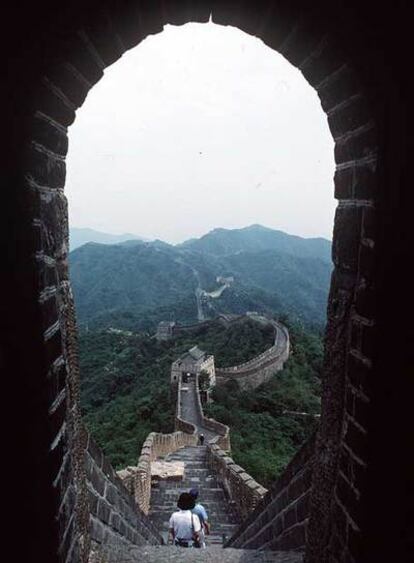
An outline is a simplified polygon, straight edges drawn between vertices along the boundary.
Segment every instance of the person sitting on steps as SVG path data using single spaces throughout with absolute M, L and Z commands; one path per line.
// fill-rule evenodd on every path
M 195 499 L 188 493 L 182 493 L 179 498 L 177 504 L 179 510 L 173 513 L 169 521 L 169 541 L 175 545 L 181 547 L 201 547 L 201 525 L 198 515 L 192 513 L 192 510 L 195 506 Z
M 200 541 L 203 548 L 207 547 L 206 546 L 205 541 L 205 535 L 210 535 L 210 526 L 208 520 L 208 516 L 205 507 L 201 503 L 197 502 L 198 496 L 199 496 L 199 492 L 197 488 L 193 488 L 188 492 L 194 500 L 195 504 L 194 508 L 192 510 L 193 514 L 197 515 L 200 521 L 201 525 Z

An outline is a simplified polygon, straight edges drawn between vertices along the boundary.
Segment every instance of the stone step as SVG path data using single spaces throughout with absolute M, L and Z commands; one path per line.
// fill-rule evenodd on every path
M 171 546 L 143 546 L 139 548 L 132 548 L 129 553 L 124 555 L 117 563 L 167 563 L 171 562 L 182 563 L 200 563 L 204 562 L 213 563 L 303 563 L 303 553 L 295 552 L 278 551 L 276 552 L 251 550 L 242 550 L 230 548 L 223 548 L 219 546 L 210 546 L 205 549 L 182 548 Z

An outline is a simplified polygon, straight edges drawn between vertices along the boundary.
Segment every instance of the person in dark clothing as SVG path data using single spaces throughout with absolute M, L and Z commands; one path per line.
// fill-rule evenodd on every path
M 204 443 L 204 436 L 205 435 L 201 434 L 199 436 L 199 444 L 202 446 Z

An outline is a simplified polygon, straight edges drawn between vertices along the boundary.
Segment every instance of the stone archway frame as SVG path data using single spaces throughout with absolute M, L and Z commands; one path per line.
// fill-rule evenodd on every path
M 48 366 L 48 381 L 54 397 L 50 412 L 51 423 L 55 436 L 50 451 L 61 461 L 53 483 L 64 506 L 70 482 L 76 484 L 77 500 L 61 512 L 62 550 L 67 552 L 67 537 L 72 514 L 76 523 L 72 544 L 83 538 L 84 558 L 88 548 L 87 531 L 88 514 L 82 453 L 85 447 L 80 420 L 76 325 L 68 273 L 68 232 L 67 201 L 63 192 L 65 181 L 65 157 L 68 147 L 67 130 L 91 88 L 103 75 L 104 69 L 149 35 L 161 32 L 164 25 L 212 21 L 218 24 L 233 26 L 259 38 L 297 67 L 319 96 L 335 143 L 335 196 L 339 201 L 335 216 L 333 246 L 334 269 L 329 299 L 321 420 L 313 479 L 310 520 L 307 532 L 307 556 L 309 561 L 326 561 L 329 555 L 354 556 L 361 526 L 358 505 L 366 467 L 366 413 L 369 406 L 369 393 L 366 383 L 371 364 L 370 351 L 374 321 L 372 306 L 375 203 L 378 165 L 377 127 L 359 76 L 326 28 L 316 25 L 307 13 L 300 14 L 278 2 L 208 2 L 196 1 L 136 2 L 109 2 L 69 35 L 62 36 L 56 48 L 56 61 L 46 69 L 41 82 L 34 87 L 31 134 L 24 171 L 27 203 L 31 214 L 32 236 L 36 246 L 33 258 L 37 275 L 39 305 L 41 312 L 45 360 Z

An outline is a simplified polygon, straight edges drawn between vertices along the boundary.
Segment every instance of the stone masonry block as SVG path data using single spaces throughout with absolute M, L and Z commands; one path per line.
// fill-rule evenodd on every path
M 305 529 L 303 524 L 297 524 L 287 531 L 282 534 L 271 543 L 271 548 L 274 549 L 286 550 L 297 549 L 303 549 L 305 545 L 306 538 L 305 537 Z
M 303 496 L 299 498 L 296 504 L 297 522 L 301 522 L 307 518 L 309 517 L 310 511 L 310 491 L 307 491 Z
M 340 453 L 339 468 L 346 478 L 348 482 L 353 484 L 359 491 L 361 486 L 364 482 L 366 478 L 366 467 L 357 460 L 346 448 L 342 448 Z
M 62 344 L 62 338 L 61 333 L 59 328 L 53 335 L 44 342 L 44 347 L 46 363 L 50 366 L 61 356 L 63 351 Z
M 293 31 L 297 23 L 297 16 L 293 10 L 287 8 L 284 4 L 279 3 L 273 6 L 260 32 L 259 36 L 267 46 L 277 51 L 286 39 Z
M 313 52 L 317 50 L 322 40 L 322 36 L 317 26 L 307 23 L 306 26 L 300 23 L 299 23 L 285 41 L 281 45 L 278 50 L 290 63 L 296 67 L 300 67 Z
M 68 142 L 67 129 L 59 125 L 45 115 L 39 112 L 34 115 L 32 127 L 31 138 L 39 144 L 48 149 L 52 152 L 63 157 L 66 156 L 68 148 Z
M 100 57 L 107 67 L 112 64 L 121 57 L 125 49 L 119 37 L 109 14 L 106 10 L 98 10 L 96 13 L 94 18 L 90 20 L 88 25 L 85 29 L 86 34 L 99 54 Z
M 375 259 L 376 258 L 375 251 L 375 247 L 372 245 L 368 245 L 364 238 L 360 247 L 359 254 L 359 271 L 361 275 L 368 279 L 372 279 L 374 277 Z
M 91 479 L 91 483 L 95 491 L 97 491 L 102 497 L 104 494 L 105 488 L 105 484 L 106 480 L 105 477 L 99 469 L 95 466 L 92 467 Z
M 352 351 L 348 356 L 347 375 L 350 381 L 355 388 L 363 391 L 365 395 L 370 396 L 370 391 L 371 385 L 370 380 L 372 376 L 372 372 L 371 367 L 356 351 Z
M 93 489 L 89 488 L 88 489 L 88 501 L 89 507 L 91 514 L 95 516 L 97 515 L 98 503 L 98 497 Z
M 335 189 L 335 198 L 339 200 L 344 199 L 357 199 L 370 200 L 375 196 L 377 189 L 377 185 L 378 179 L 376 171 L 376 163 L 370 162 L 361 164 L 357 162 L 346 168 L 340 168 L 335 171 L 334 181 Z
M 90 531 L 91 539 L 99 544 L 103 542 L 105 534 L 105 528 L 99 520 L 93 517 L 90 520 Z
M 361 278 L 358 285 L 356 290 L 355 303 L 355 309 L 358 314 L 363 317 L 367 319 L 373 319 L 375 315 L 376 309 L 376 303 L 375 292 L 373 288 L 365 278 Z
M 102 467 L 103 458 L 103 454 L 101 449 L 98 447 L 96 443 L 90 435 L 89 434 L 88 447 L 88 452 L 94 461 L 97 467 L 100 468 Z
M 358 94 L 361 90 L 361 85 L 355 73 L 351 67 L 345 63 L 341 56 L 341 62 L 346 64 L 337 65 L 336 69 L 316 86 L 321 102 L 322 107 L 325 112 L 329 113 L 336 107 Z
M 343 136 L 338 138 L 335 143 L 335 162 L 338 164 L 375 156 L 378 151 L 378 144 L 377 133 L 373 123 L 370 123 L 356 130 L 352 134 Z
M 163 18 L 163 13 L 161 4 L 159 4 L 158 9 L 154 9 L 154 4 L 149 0 L 143 0 L 138 3 L 132 0 L 128 0 L 124 2 L 117 2 L 113 7 L 111 13 L 111 19 L 118 35 L 126 49 L 132 48 L 149 35 L 158 33 L 162 31 L 165 22 Z
M 347 417 L 346 428 L 344 440 L 345 444 L 354 452 L 357 457 L 364 461 L 366 460 L 367 452 L 367 437 L 366 432 L 362 431 L 354 422 L 353 419 Z
M 48 299 L 47 299 L 41 303 L 41 311 L 42 323 L 43 331 L 46 331 L 48 327 L 54 325 L 59 319 L 59 313 L 58 306 L 56 298 L 56 294 L 54 294 Z
M 44 149 L 39 145 L 32 143 L 31 147 L 30 147 L 25 171 L 28 176 L 34 179 L 37 184 L 41 186 L 45 186 L 49 188 L 63 188 L 65 183 L 66 173 L 66 167 L 63 159 Z
M 329 37 L 321 43 L 321 48 L 313 52 L 311 56 L 307 58 L 301 66 L 300 69 L 307 81 L 316 88 L 319 84 L 326 80 L 340 68 L 344 66 L 344 61 L 343 57 L 334 47 Z
M 109 524 L 111 513 L 111 509 L 109 504 L 103 499 L 99 499 L 98 505 L 97 516 L 100 520 L 106 524 Z
M 80 33 L 69 36 L 65 43 L 63 53 L 63 60 L 72 66 L 81 77 L 82 81 L 87 83 L 91 87 L 99 81 L 103 75 L 103 68 L 100 62 L 96 58 L 85 41 L 85 36 Z
M 344 507 L 347 512 L 354 522 L 358 524 L 362 516 L 362 511 L 363 509 L 359 502 L 358 493 L 354 490 L 341 472 L 339 472 L 336 487 L 336 495 L 339 500 Z
M 79 108 L 83 103 L 91 87 L 90 83 L 88 83 L 74 66 L 66 62 L 64 62 L 52 68 L 48 71 L 48 78 L 52 84 L 58 88 L 73 105 L 74 107 Z
M 346 271 L 356 272 L 358 268 L 358 258 L 361 235 L 362 211 L 362 207 L 351 203 L 350 205 L 338 206 L 335 215 L 333 244 L 332 251 L 334 265 Z
M 330 104 L 325 97 L 321 96 L 321 102 L 323 109 L 328 112 L 328 122 L 332 135 L 335 139 L 339 136 L 343 135 L 348 132 L 352 131 L 372 121 L 372 115 L 369 109 L 367 101 L 362 95 L 356 94 L 329 110 Z M 343 91 L 341 90 L 342 95 L 337 97 L 342 98 Z
M 38 88 L 35 95 L 35 108 L 43 114 L 51 118 L 62 127 L 67 127 L 72 124 L 75 118 L 75 110 L 46 83 L 48 82 L 43 82 Z

